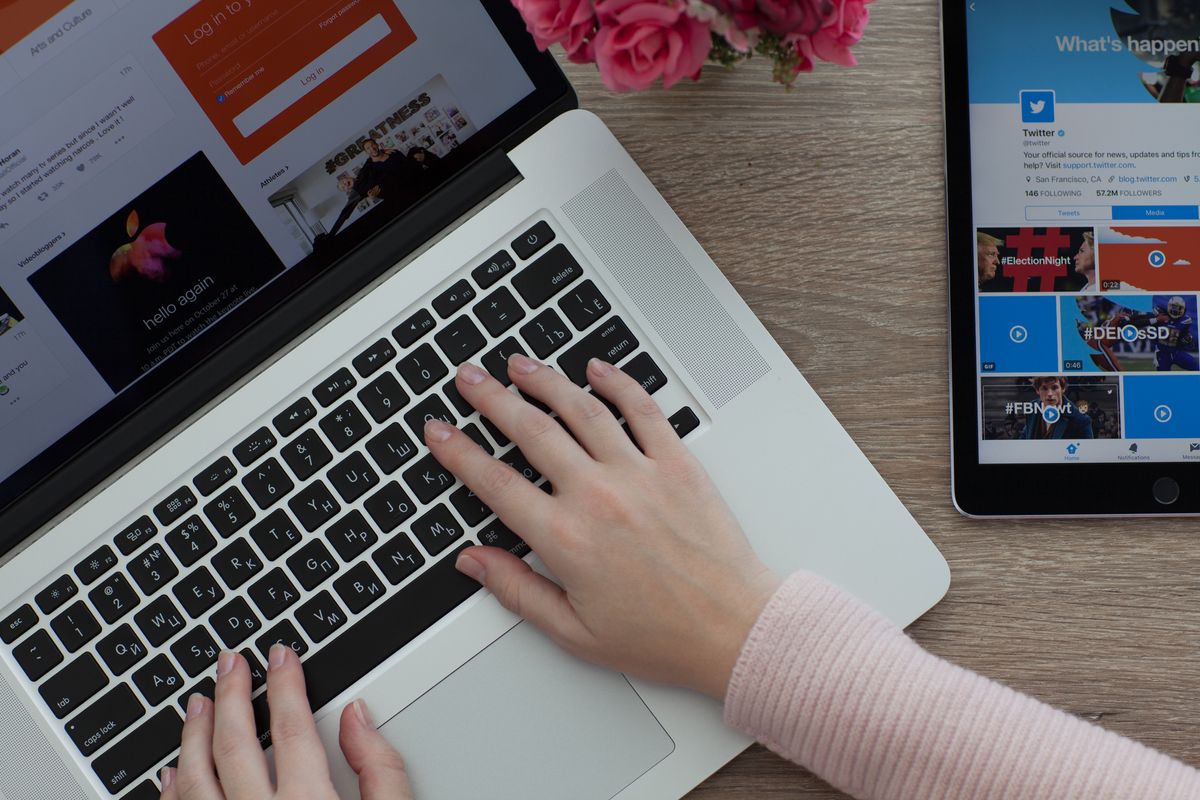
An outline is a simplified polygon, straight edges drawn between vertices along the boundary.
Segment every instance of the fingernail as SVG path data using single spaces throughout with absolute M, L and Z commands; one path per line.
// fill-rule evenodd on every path
M 594 374 L 600 377 L 608 376 L 614 372 L 614 367 L 610 364 L 599 359 L 594 358 L 589 361 L 588 368 Z
M 174 776 L 175 770 L 169 767 L 164 767 L 160 774 L 160 781 L 162 788 L 164 791 L 172 785 L 175 775 Z
M 469 385 L 477 385 L 483 382 L 487 378 L 487 373 L 480 368 L 468 362 L 464 362 L 458 369 L 458 375 L 463 381 Z
M 269 669 L 278 669 L 282 667 L 286 661 L 289 648 L 285 645 L 278 643 L 272 646 L 269 655 Z
M 483 563 L 477 559 L 463 552 L 458 558 L 456 562 L 456 567 L 459 571 L 480 583 L 483 584 L 486 576 L 486 569 Z
M 220 653 L 218 661 L 218 678 L 225 676 L 233 669 L 235 661 L 235 654 L 227 651 Z
M 196 693 L 189 697 L 187 708 L 187 720 L 198 718 L 203 712 L 205 703 L 205 699 L 202 694 Z
M 538 362 L 523 355 L 519 354 L 515 354 L 509 358 L 509 368 L 518 373 L 527 375 L 531 374 L 539 369 L 542 365 Z
M 363 726 L 375 727 L 375 724 L 368 708 L 364 700 L 360 699 L 354 702 L 354 711 L 360 722 Z
M 452 428 L 441 420 L 433 419 L 427 422 L 425 426 L 425 436 L 427 441 L 432 440 L 438 442 L 445 442 L 452 436 Z

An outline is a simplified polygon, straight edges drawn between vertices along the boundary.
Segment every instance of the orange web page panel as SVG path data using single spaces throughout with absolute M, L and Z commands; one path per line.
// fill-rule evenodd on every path
M 155 42 L 238 159 L 247 164 L 416 41 L 414 32 L 392 0 L 262 0 L 203 0 L 154 35 Z
M 71 0 L 0 0 L 0 55 L 45 23 L 70 4 Z

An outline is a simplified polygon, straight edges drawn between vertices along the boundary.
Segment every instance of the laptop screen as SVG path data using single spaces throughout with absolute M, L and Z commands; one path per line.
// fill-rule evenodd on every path
M 535 91 L 535 83 L 495 22 L 497 3 L 463 0 L 9 0 L 0 3 L 0 438 L 0 508 L 28 483 L 21 471 L 64 439 L 134 408 L 212 351 L 214 334 L 226 341 L 239 331 L 221 320 L 251 321 L 283 301 L 289 272 L 318 272 L 361 243 L 501 139 L 500 118 Z

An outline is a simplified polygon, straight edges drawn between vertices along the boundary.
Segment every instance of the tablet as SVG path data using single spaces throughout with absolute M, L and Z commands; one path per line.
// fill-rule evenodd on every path
M 1049 4 L 1016 0 L 948 0 L 942 3 L 945 87 L 954 503 L 964 514 L 977 516 L 1200 514 L 1200 337 L 1196 328 L 1200 287 L 1200 4 L 1148 0 L 1060 0 Z

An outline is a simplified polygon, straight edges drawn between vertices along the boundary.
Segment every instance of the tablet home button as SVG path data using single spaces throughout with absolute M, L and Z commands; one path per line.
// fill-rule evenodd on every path
M 1180 495 L 1180 487 L 1177 481 L 1168 477 L 1164 477 L 1157 480 L 1153 486 L 1153 493 L 1155 500 L 1164 505 L 1170 505 L 1177 501 Z

